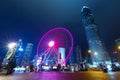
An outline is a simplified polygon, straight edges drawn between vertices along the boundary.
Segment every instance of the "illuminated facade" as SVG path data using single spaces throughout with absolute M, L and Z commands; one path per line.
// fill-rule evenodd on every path
M 9 48 L 9 49 L 3 61 L 2 65 L 4 65 L 8 64 L 9 61 L 13 61 L 16 51 L 17 47 L 17 45 L 13 46 L 15 47 Z
M 33 45 L 32 43 L 28 43 L 23 57 L 22 61 L 21 66 L 25 66 L 29 65 L 30 61 L 31 53 L 32 53 Z
M 91 51 L 91 58 L 93 63 L 95 61 L 100 62 L 104 62 L 110 60 L 110 58 L 107 52 L 106 51 L 101 39 L 99 33 L 96 22 L 95 21 L 92 12 L 91 14 L 91 10 L 86 6 L 84 6 L 81 11 L 83 24 L 85 31 L 89 46 L 89 48 Z
M 23 43 L 21 39 L 19 39 L 18 45 L 15 56 L 14 61 L 15 59 L 16 65 L 17 66 L 21 66 L 21 64 L 23 56 L 23 48 L 22 47 Z
M 62 61 L 65 61 L 65 48 L 60 47 L 59 49 L 58 47 L 58 52 L 59 54 L 58 59 L 58 63 L 62 63 Z M 67 64 L 65 63 L 61 64 L 61 65 L 65 66 Z
M 16 43 L 14 42 L 8 44 L 8 51 L 3 61 L 3 65 L 4 65 L 10 61 L 12 61 L 16 63 L 16 66 L 20 66 L 20 65 L 22 58 L 21 52 L 23 52 L 22 45 L 22 41 L 23 40 L 19 39 L 19 42 Z

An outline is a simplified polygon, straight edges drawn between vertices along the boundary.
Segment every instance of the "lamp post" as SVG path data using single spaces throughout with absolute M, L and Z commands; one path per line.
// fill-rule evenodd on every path
M 90 48 L 88 51 L 89 55 L 91 52 Z
M 91 54 L 92 52 L 89 48 L 87 51 L 87 62 L 91 63 L 92 59 L 91 61 Z
M 94 52 L 94 57 L 96 64 L 98 64 L 97 59 L 97 57 L 98 53 L 96 52 Z
M 117 48 L 118 48 L 119 51 L 120 49 L 120 45 L 119 44 Z
M 120 61 L 120 43 L 117 47 L 117 57 L 119 63 Z
M 99 54 L 96 52 L 95 51 L 94 56 L 97 56 Z

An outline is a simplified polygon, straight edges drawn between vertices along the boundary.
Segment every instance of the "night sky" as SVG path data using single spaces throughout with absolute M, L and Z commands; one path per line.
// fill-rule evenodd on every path
M 93 14 L 97 23 L 102 39 L 105 44 L 106 48 L 109 50 L 113 49 L 115 44 L 114 40 L 120 37 L 120 31 L 119 33 L 120 27 L 120 5 L 120 0 L 1 0 L 0 3 L 0 47 L 1 51 L 6 48 L 7 43 L 11 41 L 16 41 L 20 38 L 22 38 L 24 43 L 31 42 L 34 44 L 34 51 L 36 50 L 36 47 L 41 37 L 49 30 L 55 27 L 64 27 L 68 29 L 72 34 L 74 38 L 74 41 L 75 45 L 79 44 L 84 53 L 88 48 L 86 38 L 82 24 L 81 17 L 81 10 L 82 6 L 86 5 L 86 6 L 90 7 Z M 32 53 L 37 53 L 35 52 Z

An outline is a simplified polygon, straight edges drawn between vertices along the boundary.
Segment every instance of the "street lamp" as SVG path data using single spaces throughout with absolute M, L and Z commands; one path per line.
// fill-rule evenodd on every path
M 96 52 L 95 51 L 94 56 L 97 56 L 99 54 Z
M 91 62 L 91 54 L 92 52 L 89 48 L 87 51 L 86 58 L 87 62 Z
M 94 57 L 96 64 L 98 64 L 97 59 L 97 57 L 98 53 L 96 52 L 94 52 Z
M 91 52 L 90 48 L 88 51 L 89 55 Z
M 118 50 L 120 50 L 120 45 L 118 45 Z

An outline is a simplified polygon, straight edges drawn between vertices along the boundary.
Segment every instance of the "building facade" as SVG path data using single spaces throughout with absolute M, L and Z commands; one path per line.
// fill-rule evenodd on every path
M 84 6 L 81 11 L 82 17 L 83 26 L 85 30 L 86 35 L 88 42 L 89 48 L 91 51 L 91 61 L 94 62 L 94 61 L 99 62 L 104 62 L 110 60 L 109 54 L 108 54 L 102 41 L 100 37 L 100 34 L 98 29 L 97 26 L 96 22 L 95 22 L 93 14 L 92 14 L 90 9 L 86 6 Z
M 24 67 L 29 65 L 30 63 L 30 59 L 33 47 L 33 44 L 31 43 L 27 43 L 27 46 L 22 60 L 21 65 L 21 66 L 25 66 Z

